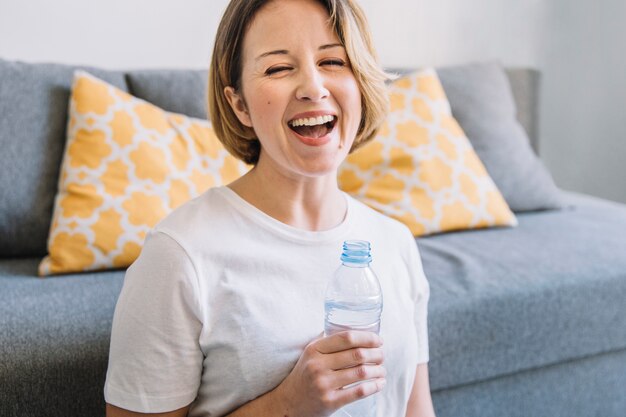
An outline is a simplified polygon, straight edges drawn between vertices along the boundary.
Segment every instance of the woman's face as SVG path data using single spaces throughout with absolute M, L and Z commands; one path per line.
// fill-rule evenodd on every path
M 243 39 L 241 89 L 237 93 L 229 86 L 225 92 L 240 121 L 254 130 L 261 143 L 261 151 L 258 167 L 268 164 L 291 178 L 314 177 L 336 173 L 336 169 L 347 155 L 357 133 L 361 118 L 361 95 L 344 48 L 329 23 L 329 17 L 324 7 L 314 0 L 275 0 L 264 6 L 255 16 Z

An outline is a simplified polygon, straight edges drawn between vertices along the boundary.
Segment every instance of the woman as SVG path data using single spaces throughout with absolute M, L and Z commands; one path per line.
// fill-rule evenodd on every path
M 378 393 L 378 416 L 434 416 L 428 384 L 426 314 L 428 287 L 414 240 L 407 228 L 357 202 L 339 190 L 336 178 L 338 166 L 351 150 L 371 139 L 385 116 L 385 74 L 377 67 L 363 14 L 353 0 L 232 0 L 219 27 L 211 68 L 210 99 L 211 116 L 216 132 L 230 152 L 255 166 L 249 173 L 226 187 L 213 188 L 172 213 L 149 234 L 140 258 L 129 268 L 115 313 L 105 393 L 108 417 L 151 414 L 166 416 L 328 416 L 349 402 Z M 325 286 L 337 266 L 343 240 L 362 239 L 372 242 L 373 269 L 378 273 L 385 300 L 380 337 L 370 332 L 347 331 L 323 338 L 323 301 Z

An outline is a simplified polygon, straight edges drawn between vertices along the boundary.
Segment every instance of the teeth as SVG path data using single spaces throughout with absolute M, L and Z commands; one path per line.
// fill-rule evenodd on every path
M 308 118 L 301 118 L 290 121 L 289 124 L 294 127 L 301 126 L 312 126 L 324 124 L 330 122 L 334 120 L 334 116 L 330 115 L 321 116 Z

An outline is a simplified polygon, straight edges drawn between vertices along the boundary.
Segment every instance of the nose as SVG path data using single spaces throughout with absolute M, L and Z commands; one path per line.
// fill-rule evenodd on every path
M 312 68 L 307 68 L 301 71 L 300 73 L 298 85 L 296 92 L 296 98 L 299 100 L 316 102 L 324 99 L 329 96 L 329 92 L 325 84 L 325 77 L 320 72 L 317 67 Z

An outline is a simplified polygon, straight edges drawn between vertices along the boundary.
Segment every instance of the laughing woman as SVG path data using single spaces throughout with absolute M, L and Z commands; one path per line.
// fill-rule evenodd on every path
M 377 394 L 377 417 L 434 416 L 428 381 L 427 307 L 429 290 L 414 239 L 407 228 L 352 199 L 337 187 L 337 169 L 348 153 L 372 139 L 386 115 L 385 73 L 377 66 L 364 16 L 353 0 L 232 0 L 224 14 L 217 35 L 210 73 L 209 100 L 211 119 L 218 137 L 230 152 L 255 168 L 228 186 L 213 188 L 173 212 L 149 234 L 140 257 L 128 270 L 115 313 L 105 392 L 108 417 L 152 414 L 163 416 L 244 416 L 313 417 L 330 416 L 346 404 Z M 372 242 L 374 264 L 386 300 L 379 336 L 370 332 L 348 331 L 322 337 L 324 288 L 336 267 L 343 240 L 362 239 Z

